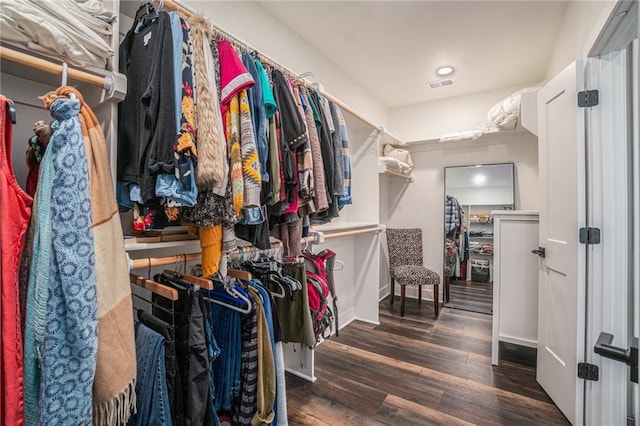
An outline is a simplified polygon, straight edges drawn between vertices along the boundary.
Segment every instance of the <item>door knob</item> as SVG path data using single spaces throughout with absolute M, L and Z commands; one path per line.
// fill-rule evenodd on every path
M 614 338 L 612 334 L 601 332 L 597 341 L 594 347 L 594 352 L 604 357 L 625 363 L 631 367 L 630 376 L 630 380 L 638 384 L 638 341 L 635 337 L 630 348 L 622 348 L 611 345 Z
M 543 247 L 539 247 L 539 248 L 535 250 L 531 250 L 531 253 L 535 254 L 542 258 L 545 258 L 545 248 Z

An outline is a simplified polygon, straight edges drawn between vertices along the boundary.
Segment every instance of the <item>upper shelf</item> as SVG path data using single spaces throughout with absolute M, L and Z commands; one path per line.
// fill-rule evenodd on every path
M 404 144 L 405 149 L 428 146 L 437 146 L 437 149 L 456 148 L 460 148 L 469 145 L 494 142 L 502 140 L 506 137 L 510 139 L 537 136 L 537 91 L 532 90 L 520 92 L 520 105 L 518 115 L 515 121 L 501 127 L 482 125 L 477 128 L 468 129 L 463 131 L 446 133 L 436 138 L 414 141 L 409 141 Z
M 378 173 L 390 176 L 407 180 L 409 182 L 413 182 L 414 178 L 410 171 L 413 170 L 411 166 L 396 159 L 391 157 L 378 157 Z

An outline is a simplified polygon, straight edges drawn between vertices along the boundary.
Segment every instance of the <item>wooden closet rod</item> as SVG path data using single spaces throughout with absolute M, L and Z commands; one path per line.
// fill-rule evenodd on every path
M 63 66 L 44 59 L 38 58 L 0 45 L 0 58 L 4 59 L 52 74 L 58 75 L 62 75 L 63 71 Z M 71 68 L 67 68 L 67 74 L 69 78 L 103 88 L 109 90 L 111 83 L 104 77 Z
M 324 237 L 325 240 L 328 239 L 343 237 L 363 234 L 368 233 L 375 233 L 380 232 L 384 229 L 379 227 L 375 227 L 365 228 L 361 229 L 331 233 L 325 234 Z
M 402 143 L 399 139 L 385 130 L 383 126 L 377 124 L 365 117 L 357 111 L 326 91 L 320 90 L 321 95 L 338 105 L 341 109 L 346 111 L 374 129 L 378 129 L 387 134 L 399 143 Z M 177 11 L 185 17 L 191 17 L 195 12 L 173 0 L 158 0 L 158 3 L 163 7 L 169 10 Z M 214 25 L 213 27 L 214 31 L 226 38 L 233 41 L 233 43 L 239 45 L 249 51 L 259 51 L 230 33 L 219 28 Z M 260 60 L 267 63 L 273 67 L 278 68 L 291 76 L 295 81 L 300 75 L 285 67 L 266 55 L 259 53 Z M 308 87 L 313 89 L 318 90 L 316 86 L 304 79 L 299 80 Z
M 368 233 L 373 233 L 382 232 L 385 228 L 375 226 L 377 227 L 372 227 L 360 229 L 330 233 L 324 234 L 324 240 L 343 237 L 350 236 L 358 235 Z M 317 243 L 316 235 L 312 235 L 308 237 L 303 237 L 301 240 L 301 244 Z
M 143 258 L 132 260 L 130 264 L 132 265 L 131 269 L 139 269 L 159 266 L 176 265 L 180 265 L 185 262 L 191 262 L 198 261 L 202 259 L 201 253 L 192 253 L 190 254 L 179 254 L 163 257 Z M 260 250 L 253 246 L 243 246 L 243 252 L 247 253 L 256 250 Z M 271 248 L 277 248 L 282 246 L 281 242 L 275 242 L 271 244 Z M 231 254 L 237 252 L 239 253 L 239 249 L 235 249 Z
M 173 265 L 177 264 L 180 265 L 184 262 L 191 262 L 201 260 L 201 253 L 191 253 L 193 254 L 166 256 L 167 257 L 147 258 L 136 259 L 132 261 L 133 265 L 132 269 L 140 269 L 150 267 Z

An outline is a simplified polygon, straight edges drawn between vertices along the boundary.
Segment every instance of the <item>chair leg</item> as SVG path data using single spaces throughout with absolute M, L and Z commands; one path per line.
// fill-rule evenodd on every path
M 447 275 L 444 280 L 444 286 L 443 303 L 448 303 L 450 300 L 450 291 L 449 293 L 450 285 L 450 279 Z
M 418 287 L 418 304 L 421 304 L 422 296 L 422 287 L 420 284 Z
M 437 318 L 439 314 L 439 284 L 435 283 L 437 284 L 434 284 L 434 293 L 433 297 L 434 301 L 434 308 L 435 318 Z
M 394 295 L 395 287 L 394 289 L 395 285 L 394 279 L 392 276 L 391 281 L 391 290 L 390 305 L 393 305 L 394 301 L 395 293 Z
M 405 285 L 401 285 L 401 317 L 404 317 L 405 311 L 405 291 L 406 287 Z

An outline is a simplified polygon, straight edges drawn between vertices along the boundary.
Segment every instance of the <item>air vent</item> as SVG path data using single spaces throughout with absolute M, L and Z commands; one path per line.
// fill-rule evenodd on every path
M 428 84 L 430 88 L 437 88 L 445 86 L 448 86 L 453 84 L 453 82 L 451 79 L 447 79 L 445 80 L 438 80 L 429 82 Z

